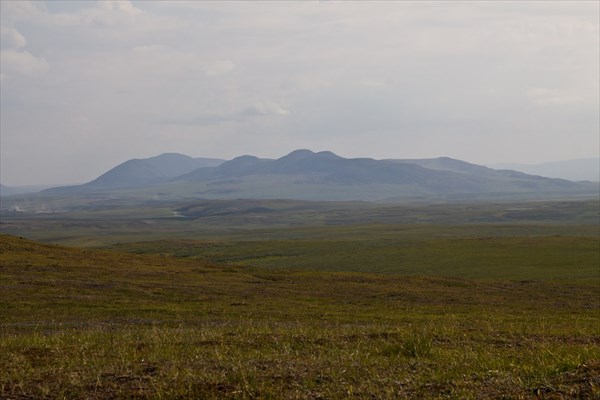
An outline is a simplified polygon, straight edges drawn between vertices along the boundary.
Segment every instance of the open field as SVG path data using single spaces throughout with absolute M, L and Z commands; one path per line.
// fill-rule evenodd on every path
M 282 266 L 295 269 L 319 271 L 349 271 L 391 273 L 400 273 L 404 275 L 428 275 L 457 277 L 471 279 L 499 279 L 506 278 L 526 280 L 563 280 L 567 273 L 570 280 L 594 280 L 598 278 L 600 259 L 600 239 L 591 237 L 538 236 L 514 237 L 494 237 L 451 239 L 446 238 L 420 240 L 400 236 L 384 240 L 378 238 L 310 240 L 213 241 L 166 241 L 148 242 L 120 245 L 111 248 L 142 254 L 152 253 L 169 256 L 198 258 L 225 265 L 252 266 L 276 269 Z M 377 227 L 370 227 L 370 232 L 377 233 Z
M 77 247 L 98 247 L 122 243 L 169 239 L 219 240 L 332 239 L 371 237 L 384 238 L 415 237 L 419 239 L 443 237 L 450 238 L 468 237 L 473 238 L 496 236 L 544 236 L 551 235 L 574 236 L 600 236 L 600 204 L 598 200 L 567 200 L 563 201 L 439 203 L 425 204 L 383 204 L 360 202 L 309 202 L 286 200 L 240 200 L 176 202 L 149 201 L 143 202 L 125 199 L 102 199 L 83 201 L 78 208 L 66 211 L 50 201 L 39 204 L 40 199 L 34 198 L 28 202 L 19 202 L 22 212 L 5 211 L 12 200 L 5 198 L 2 202 L 4 211 L 0 214 L 0 226 L 2 233 L 23 236 L 31 239 Z
M 539 280 L 520 280 L 517 275 L 491 279 L 468 279 L 438 275 L 418 276 L 348 272 L 324 272 L 235 266 L 221 261 L 218 265 L 199 258 L 128 254 L 120 252 L 63 248 L 39 244 L 3 235 L 0 243 L 2 252 L 1 281 L 0 397 L 10 399 L 39 398 L 301 398 L 593 398 L 600 395 L 600 330 L 598 317 L 600 290 L 598 280 L 566 276 L 560 281 L 545 281 L 543 266 L 537 265 Z M 552 256 L 557 263 L 577 254 L 584 258 L 589 239 L 582 238 L 581 249 L 572 253 L 563 248 Z M 577 238 L 568 238 L 571 248 L 577 248 Z
M 600 238 L 598 201 L 401 205 L 246 200 L 218 202 L 119 204 L 95 205 L 64 213 L 3 213 L 2 232 L 78 248 L 59 247 L 6 235 L 0 236 L 0 399 L 214 398 L 247 399 L 499 398 L 530 399 L 596 398 L 600 396 Z

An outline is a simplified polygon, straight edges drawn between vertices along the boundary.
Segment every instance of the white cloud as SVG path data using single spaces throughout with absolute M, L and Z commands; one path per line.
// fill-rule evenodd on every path
M 6 74 L 10 75 L 11 74 L 22 75 L 31 77 L 43 75 L 48 70 L 48 64 L 44 59 L 35 57 L 26 51 L 19 51 L 12 49 L 8 49 L 6 50 L 2 50 L 0 55 L 3 75 Z
M 264 102 L 260 101 L 262 102 L 257 102 L 243 111 L 243 115 L 252 116 L 265 116 L 269 115 L 286 116 L 290 114 L 290 112 L 282 107 L 278 104 L 274 102 Z
M 554 106 L 558 106 L 578 103 L 583 99 L 579 96 L 560 90 L 545 88 L 531 88 L 527 90 L 527 95 L 531 102 L 537 105 L 546 106 L 550 105 Z
M 96 7 L 83 9 L 76 16 L 80 18 L 80 22 L 84 23 L 88 25 L 93 25 L 109 27 L 128 25 L 136 22 L 136 18 L 143 14 L 143 11 L 133 6 L 130 1 L 124 0 L 104 0 L 98 2 Z M 64 17 L 67 15 L 63 14 L 61 15 Z
M 142 10 L 134 7 L 130 0 L 103 0 L 99 2 L 99 8 L 106 10 L 112 11 L 116 11 L 124 13 L 132 16 L 136 16 L 142 14 Z
M 39 17 L 47 12 L 47 11 L 43 3 L 31 1 L 2 1 L 0 3 L 2 19 L 16 21 L 39 20 Z
M 44 75 L 48 69 L 48 64 L 45 59 L 33 56 L 30 52 L 24 49 L 27 43 L 26 39 L 20 32 L 13 28 L 3 26 L 1 30 L 1 48 L 0 52 L 1 80 L 4 81 L 11 76 L 18 75 L 28 77 L 34 77 Z
M 265 101 L 267 102 L 257 102 L 248 107 L 242 109 L 229 112 L 211 114 L 207 113 L 200 114 L 193 117 L 175 118 L 169 118 L 159 121 L 160 124 L 167 124 L 196 126 L 207 126 L 216 125 L 233 122 L 241 123 L 252 119 L 273 116 L 290 116 L 290 112 L 274 102 Z
M 1 48 L 8 49 L 6 48 L 17 49 L 24 47 L 27 42 L 23 35 L 14 28 L 2 26 L 0 29 L 1 44 Z
M 167 46 L 154 44 L 155 45 L 144 45 L 136 46 L 133 48 L 133 52 L 142 54 L 161 53 L 168 51 L 168 50 Z
M 217 76 L 225 74 L 231 71 L 235 68 L 235 64 L 229 60 L 225 60 L 221 61 L 218 61 L 210 64 L 206 67 L 205 72 L 207 76 Z

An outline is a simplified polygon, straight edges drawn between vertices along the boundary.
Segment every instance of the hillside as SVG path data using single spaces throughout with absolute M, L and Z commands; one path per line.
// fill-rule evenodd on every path
M 32 193 L 36 193 L 42 190 L 47 189 L 54 186 L 48 185 L 36 185 L 14 186 L 7 186 L 0 183 L 0 197 Z
M 208 167 L 220 165 L 224 160 L 209 158 L 193 158 L 185 155 L 174 153 L 165 153 L 154 157 L 143 159 L 135 159 L 129 160 L 115 167 L 93 180 L 83 185 L 66 187 L 61 187 L 49 190 L 49 192 L 88 191 L 148 186 L 163 183 L 173 178 L 202 167 Z
M 582 159 L 567 160 L 535 164 L 512 163 L 496 164 L 489 165 L 494 168 L 512 169 L 520 171 L 524 173 L 549 177 L 565 179 L 573 181 L 589 181 L 596 182 L 600 181 L 600 158 L 586 158 Z
M 517 178 L 519 177 L 526 178 L 523 173 L 512 170 L 498 170 L 475 164 L 470 163 L 460 160 L 454 159 L 447 157 L 438 157 L 440 158 L 420 159 L 393 159 L 387 160 L 392 162 L 406 164 L 412 164 L 419 165 L 425 168 L 441 171 L 448 171 L 488 178 Z
M 504 397 L 527 398 L 538 392 L 557 399 L 597 398 L 600 381 L 600 341 L 597 330 L 598 283 L 569 280 L 546 281 L 544 265 L 527 268 L 538 280 L 478 279 L 474 280 L 437 276 L 406 276 L 394 274 L 300 271 L 231 266 L 222 261 L 217 265 L 184 255 L 191 249 L 209 249 L 215 243 L 180 241 L 140 244 L 141 248 L 130 246 L 129 250 L 159 250 L 161 254 L 141 255 L 45 245 L 0 234 L 0 352 L 0 398 L 13 399 L 43 398 L 144 399 L 166 398 L 239 399 L 297 398 L 301 399 L 438 398 L 441 392 L 452 398 Z M 241 249 L 249 257 L 254 251 L 253 246 L 242 249 L 228 246 L 222 254 L 238 257 Z M 432 255 L 436 257 L 437 244 L 427 245 Z M 568 260 L 570 251 L 560 251 L 560 257 Z
M 598 191 L 598 183 L 577 183 L 561 179 L 544 178 L 510 170 L 498 170 L 445 157 L 432 159 L 378 160 L 367 158 L 343 158 L 329 151 L 315 152 L 305 149 L 294 151 L 278 159 L 263 159 L 247 154 L 225 162 L 214 159 L 196 159 L 178 154 L 166 154 L 143 160 L 130 160 L 114 168 L 85 185 L 56 188 L 43 192 L 49 194 L 102 193 L 113 198 L 126 197 L 132 199 L 234 199 L 247 198 L 343 201 L 351 200 L 372 201 L 397 201 L 408 199 L 436 198 L 441 200 L 483 198 L 532 198 L 594 196 Z
M 572 193 L 589 190 L 588 186 L 580 185 L 564 180 L 544 178 L 513 171 L 498 171 L 485 167 L 447 158 L 423 160 L 376 160 L 368 158 L 345 159 L 330 152 L 313 152 L 309 150 L 298 150 L 276 160 L 261 159 L 251 156 L 242 156 L 212 168 L 201 168 L 176 178 L 172 182 L 195 184 L 198 195 L 209 198 L 258 198 L 288 198 L 310 200 L 380 200 L 398 197 L 479 194 L 549 193 L 553 192 Z
M 202 167 L 207 167 L 219 165 L 223 160 L 207 158 L 194 158 L 180 154 L 172 153 L 166 153 L 155 157 L 144 159 L 136 159 L 127 161 L 112 169 L 84 186 L 104 188 L 111 187 L 120 187 L 141 186 L 155 183 L 159 183 Z

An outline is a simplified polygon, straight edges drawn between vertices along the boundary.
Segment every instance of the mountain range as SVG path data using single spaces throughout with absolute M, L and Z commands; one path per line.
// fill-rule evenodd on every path
M 115 167 L 93 180 L 82 185 L 66 186 L 51 189 L 51 191 L 60 191 L 64 192 L 75 191 L 93 191 L 98 190 L 131 188 L 155 185 L 168 182 L 178 176 L 200 168 L 218 166 L 226 160 L 211 158 L 194 158 L 184 155 L 176 153 L 164 153 L 154 157 L 143 159 L 131 159 Z
M 487 166 L 497 169 L 511 169 L 520 171 L 529 174 L 565 179 L 573 181 L 589 181 L 596 182 L 600 181 L 600 158 L 583 158 L 578 159 L 558 161 L 536 164 L 520 164 L 514 163 L 492 164 Z
M 37 193 L 45 189 L 56 187 L 58 185 L 33 185 L 11 186 L 7 186 L 0 183 L 0 197 L 5 196 L 32 194 Z
M 304 149 L 294 151 L 278 159 L 266 159 L 248 155 L 240 156 L 228 161 L 208 158 L 192 158 L 184 155 L 169 153 L 150 158 L 130 160 L 115 167 L 92 181 L 82 185 L 47 189 L 44 193 L 65 194 L 116 191 L 128 196 L 154 196 L 188 198 L 282 198 L 309 200 L 387 200 L 433 196 L 498 196 L 559 194 L 572 195 L 596 193 L 599 185 L 531 175 L 512 170 L 498 170 L 446 157 L 427 159 L 399 159 L 377 160 L 369 158 L 344 158 L 328 151 L 315 152 Z

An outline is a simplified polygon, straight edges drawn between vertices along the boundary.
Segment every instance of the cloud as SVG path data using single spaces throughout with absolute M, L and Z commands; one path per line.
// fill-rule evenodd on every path
M 115 11 L 123 13 L 133 16 L 142 14 L 142 10 L 135 7 L 133 5 L 130 1 L 126 0 L 104 0 L 99 2 L 99 8 L 111 11 Z
M 225 60 L 209 61 L 200 54 L 189 51 L 183 51 L 161 44 L 145 44 L 133 47 L 130 56 L 134 58 L 127 60 L 128 65 L 135 65 L 142 63 L 149 65 L 153 65 L 152 73 L 158 74 L 162 73 L 166 75 L 171 74 L 175 74 L 183 78 L 182 73 L 188 73 L 196 79 L 198 78 L 198 71 L 207 77 L 215 77 L 225 75 L 235 69 L 235 64 L 229 60 Z
M 158 122 L 161 124 L 167 124 L 195 126 L 206 126 L 215 125 L 232 122 L 242 122 L 250 118 L 257 118 L 273 116 L 289 116 L 291 112 L 285 109 L 276 103 L 267 101 L 268 102 L 257 102 L 246 108 L 227 113 L 203 114 L 188 118 L 165 119 Z
M 11 76 L 18 75 L 28 77 L 34 77 L 44 75 L 48 69 L 48 64 L 45 59 L 36 57 L 29 52 L 23 49 L 26 45 L 27 41 L 23 35 L 14 28 L 6 27 L 2 27 L 0 34 L 1 38 L 0 63 L 1 69 L 0 79 L 3 81 Z
M 14 21 L 39 20 L 40 16 L 44 15 L 47 11 L 44 4 L 40 2 L 26 1 L 2 1 L 0 3 L 3 19 Z
M 135 18 L 143 15 L 143 11 L 135 6 L 128 0 L 102 0 L 95 2 L 87 2 L 64 4 L 50 2 L 49 4 L 37 1 L 12 1 L 2 2 L 2 10 L 6 20 L 22 22 L 32 22 L 38 24 L 57 28 L 71 26 L 113 27 L 117 25 L 124 25 L 131 24 Z M 68 9 L 70 5 L 74 5 L 78 8 L 74 11 Z M 54 12 L 49 11 L 50 7 Z
M 532 103 L 536 105 L 546 106 L 550 106 L 554 105 L 558 106 L 572 104 L 579 102 L 581 98 L 575 95 L 568 93 L 564 91 L 560 90 L 545 88 L 531 88 L 527 90 L 527 96 Z
M 247 116 L 264 116 L 271 115 L 286 116 L 290 114 L 290 112 L 282 107 L 278 104 L 274 102 L 258 102 L 245 109 L 241 114 Z
M 1 60 L 3 77 L 5 73 L 10 74 L 22 75 L 31 77 L 43 75 L 48 70 L 48 63 L 42 58 L 38 58 L 25 51 L 18 51 L 13 49 L 1 50 Z
M 92 8 L 86 8 L 75 16 L 79 18 L 79 22 L 88 25 L 102 26 L 106 27 L 123 26 L 127 26 L 135 23 L 137 17 L 142 15 L 143 11 L 133 6 L 131 2 L 126 0 L 113 1 L 111 0 L 99 1 L 96 7 Z M 63 17 L 68 16 L 63 14 Z
M 1 44 L 1 48 L 8 49 L 6 48 L 17 49 L 22 48 L 27 44 L 26 40 L 23 35 L 14 28 L 2 26 L 0 29 Z
M 141 54 L 162 53 L 169 50 L 168 49 L 167 47 L 163 45 L 153 44 L 155 45 L 144 45 L 136 46 L 133 48 L 133 52 L 136 53 Z
M 208 76 L 217 76 L 225 74 L 231 71 L 235 68 L 235 64 L 229 60 L 225 60 L 221 61 L 218 61 L 208 65 L 205 70 L 205 74 Z

